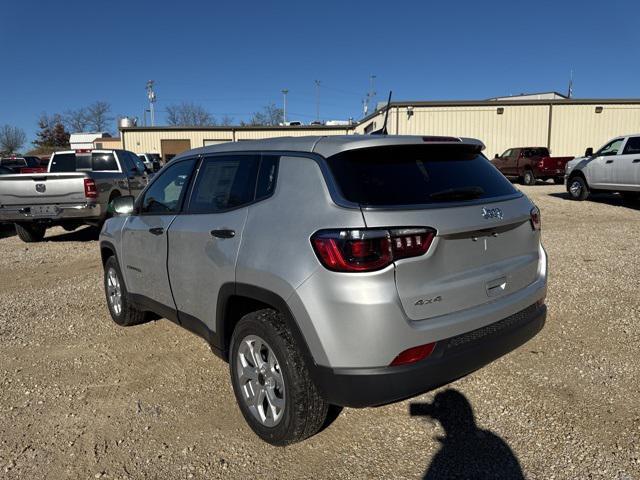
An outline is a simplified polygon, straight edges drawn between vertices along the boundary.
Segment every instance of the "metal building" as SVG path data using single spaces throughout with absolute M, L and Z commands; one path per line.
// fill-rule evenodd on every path
M 491 157 L 513 147 L 526 146 L 547 146 L 556 156 L 581 156 L 588 146 L 596 149 L 615 136 L 640 132 L 640 99 L 567 99 L 556 93 L 540 99 L 540 94 L 475 101 L 410 101 L 392 102 L 388 109 L 387 130 L 389 134 L 461 136 L 478 138 L 486 144 L 485 155 Z M 388 108 L 383 107 L 354 125 L 346 126 L 220 127 L 121 127 L 122 147 L 138 153 L 160 153 L 166 161 L 184 150 L 229 141 L 239 141 L 284 136 L 366 134 L 381 128 Z

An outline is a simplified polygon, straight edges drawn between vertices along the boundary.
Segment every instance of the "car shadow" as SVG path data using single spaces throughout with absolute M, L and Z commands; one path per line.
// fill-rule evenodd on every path
M 631 201 L 624 199 L 621 195 L 612 193 L 591 193 L 586 201 L 589 201 L 608 205 L 624 207 L 636 210 L 640 210 L 640 201 Z M 568 192 L 556 192 L 548 194 L 549 196 L 562 199 L 571 200 L 571 198 Z
M 45 237 L 44 241 L 49 242 L 67 242 L 71 241 L 82 242 L 97 241 L 99 237 L 99 229 L 95 227 L 91 226 L 87 226 L 70 232 L 56 235 L 49 236 Z
M 13 224 L 0 224 L 0 239 L 11 237 L 16 235 L 16 233 L 15 228 Z
M 422 479 L 428 480 L 473 478 L 474 479 L 525 479 L 519 460 L 505 441 L 496 434 L 488 430 L 479 429 L 476 424 L 472 406 L 463 394 L 453 388 L 437 393 L 432 403 L 412 403 L 409 408 L 411 416 L 428 418 L 438 421 L 445 432 L 445 436 L 435 438 L 441 445 L 440 449 L 434 456 Z

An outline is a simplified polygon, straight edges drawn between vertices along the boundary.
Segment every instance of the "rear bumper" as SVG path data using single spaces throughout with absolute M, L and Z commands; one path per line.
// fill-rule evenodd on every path
M 99 203 L 85 203 L 64 204 L 34 205 L 0 206 L 0 222 L 32 222 L 55 223 L 68 220 L 89 221 L 98 221 L 104 217 L 104 210 Z M 44 214 L 38 214 L 33 212 L 32 207 L 50 207 L 51 212 Z
M 438 342 L 434 351 L 428 358 L 413 365 L 388 367 L 364 368 L 334 368 L 318 366 L 314 372 L 315 381 L 326 400 L 332 404 L 351 407 L 363 407 L 381 405 L 406 399 L 434 389 L 464 376 L 484 366 L 520 346 L 536 335 L 544 326 L 547 311 L 546 306 L 536 303 L 504 319 L 475 330 Z

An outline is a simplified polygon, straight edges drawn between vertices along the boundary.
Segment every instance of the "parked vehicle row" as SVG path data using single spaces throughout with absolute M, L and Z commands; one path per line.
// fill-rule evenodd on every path
M 589 148 L 585 153 L 585 157 L 574 159 L 567 164 L 566 173 L 566 184 L 569 195 L 576 200 L 584 200 L 593 192 L 618 192 L 628 200 L 638 200 L 640 196 L 640 135 L 628 135 L 614 138 L 606 144 L 595 153 Z
M 518 179 L 525 185 L 534 185 L 538 179 L 544 181 L 551 179 L 557 184 L 564 184 L 565 169 L 566 163 L 575 157 L 551 157 L 548 147 L 519 147 L 506 150 L 502 155 L 496 155 L 492 162 L 505 176 Z
M 147 173 L 145 167 L 136 154 L 123 150 L 72 150 L 53 153 L 46 173 L 0 175 L 0 221 L 15 223 L 18 235 L 24 242 L 36 242 L 42 240 L 48 227 L 60 225 L 67 230 L 73 230 L 83 224 L 100 226 L 107 217 L 107 207 L 110 201 L 121 195 L 136 195 L 147 185 Z
M 14 173 L 42 173 L 47 171 L 47 167 L 42 165 L 42 162 L 40 158 L 35 156 L 27 156 L 19 157 L 13 156 L 0 159 L 0 166 L 10 169 Z
M 547 256 L 540 242 L 540 211 L 482 156 L 483 143 L 472 139 L 415 136 L 346 136 L 284 138 L 210 146 L 185 152 L 164 166 L 137 199 L 125 195 L 110 202 L 116 216 L 105 222 L 100 238 L 106 300 L 111 317 L 118 325 L 131 326 L 161 315 L 206 339 L 216 354 L 229 362 L 233 390 L 244 418 L 259 437 L 277 446 L 299 441 L 316 433 L 326 421 L 330 405 L 361 407 L 387 404 L 420 394 L 466 375 L 525 343 L 543 327 L 546 315 Z

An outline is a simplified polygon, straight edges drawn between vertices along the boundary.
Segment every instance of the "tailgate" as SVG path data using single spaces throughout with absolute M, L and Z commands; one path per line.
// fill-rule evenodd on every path
M 543 161 L 546 169 L 555 169 L 564 171 L 567 163 L 574 157 L 547 157 L 543 159 Z
M 532 228 L 530 221 L 531 203 L 524 197 L 503 202 L 437 209 L 401 211 L 384 211 L 362 210 L 367 227 L 409 226 L 423 226 L 436 228 L 437 234 L 428 252 L 423 256 L 396 261 L 396 287 L 405 313 L 411 320 L 420 320 L 467 309 L 493 301 L 522 289 L 534 282 L 538 276 L 540 234 Z M 499 209 L 503 218 L 484 218 L 483 209 Z
M 80 172 L 66 173 L 27 174 L 9 175 L 3 175 L 0 179 L 0 206 L 25 205 L 59 204 L 85 202 L 84 183 L 87 174 Z

